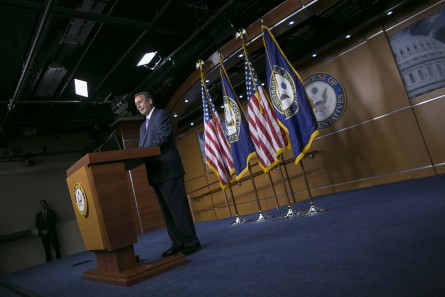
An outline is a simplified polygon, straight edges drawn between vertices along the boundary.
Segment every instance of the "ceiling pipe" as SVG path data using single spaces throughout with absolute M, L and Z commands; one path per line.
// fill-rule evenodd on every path
M 92 97 L 95 97 L 94 96 L 97 91 L 108 78 L 114 71 L 122 62 L 141 40 L 148 32 L 148 30 L 144 30 L 130 47 L 113 66 L 103 78 L 95 88 L 93 92 L 92 93 Z M 160 18 L 171 4 L 173 0 L 169 0 L 162 8 L 159 13 L 157 13 L 155 17 L 152 21 L 151 24 L 155 24 Z
M 205 29 L 207 29 L 208 25 L 215 19 L 225 11 L 233 2 L 233 0 L 230 0 L 222 7 L 202 26 L 196 31 L 183 43 L 168 56 L 162 60 L 158 67 L 155 69 L 149 74 L 145 80 L 144 80 L 133 90 L 133 94 L 139 90 L 142 86 L 146 84 L 146 83 L 167 61 L 171 61 L 173 56 L 175 55 L 187 45 L 199 34 Z M 123 97 L 126 99 L 126 96 Z
M 176 36 L 184 36 L 184 34 L 179 31 L 175 31 L 158 28 L 154 28 L 151 23 L 149 23 L 132 19 L 128 19 L 106 15 L 97 14 L 55 6 L 52 10 L 50 14 L 66 17 L 76 18 L 99 22 L 104 24 L 137 29 L 148 30 L 148 31 Z M 44 4 L 41 4 L 28 1 L 14 0 L 0 0 L 0 6 L 33 11 L 40 12 L 44 11 Z
M 54 102 L 57 102 L 60 98 L 67 87 L 72 80 L 77 70 L 80 66 L 81 63 L 91 47 L 102 28 L 104 24 L 102 22 L 99 27 L 96 31 L 94 35 L 86 47 L 74 68 L 73 69 L 70 73 L 71 73 L 68 78 L 67 78 L 65 83 L 57 95 L 54 99 Z M 44 120 L 46 119 L 52 110 L 54 106 L 54 105 L 50 106 L 44 118 Z M 108 13 L 109 14 L 111 13 L 119 1 L 120 0 L 116 0 L 111 8 Z
M 46 7 L 44 14 L 40 23 L 35 37 L 31 48 L 28 55 L 26 62 L 24 66 L 20 77 L 15 91 L 13 97 L 10 101 L 2 124 L 0 127 L 0 133 L 3 133 L 8 118 L 10 113 L 14 107 L 15 104 L 18 99 L 18 95 L 22 89 L 23 84 L 25 76 L 29 70 L 30 64 L 34 57 L 36 52 L 37 45 L 41 38 L 44 28 L 47 23 L 54 0 L 49 0 Z
M 104 78 L 103 78 L 95 88 L 92 94 L 93 98 L 95 94 L 99 88 L 106 80 L 111 74 L 121 63 L 124 59 L 130 52 L 140 41 L 148 32 L 147 30 L 144 30 L 139 36 L 137 39 L 131 46 L 122 56 L 117 63 L 115 63 L 111 70 L 110 69 Z M 160 12 L 156 14 L 156 17 L 152 20 L 151 24 L 155 24 L 160 18 L 171 4 L 174 0 L 169 0 L 162 8 Z M 82 106 L 77 112 L 75 116 L 82 110 Z M 114 111 L 113 109 L 112 114 L 114 114 L 115 110 Z
M 20 104 L 46 104 L 63 103 L 84 103 L 84 101 L 78 100 L 59 101 L 48 100 L 34 101 L 26 101 L 22 100 L 15 103 Z M 0 102 L 1 103 L 7 104 L 6 103 L 6 102 Z

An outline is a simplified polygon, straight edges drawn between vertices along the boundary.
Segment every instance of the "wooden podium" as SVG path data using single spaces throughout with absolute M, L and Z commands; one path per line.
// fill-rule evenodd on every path
M 128 286 L 186 263 L 186 258 L 182 255 L 177 255 L 155 261 L 149 264 L 138 264 L 134 250 L 133 244 L 137 242 L 137 237 L 131 213 L 130 200 L 128 189 L 126 171 L 143 164 L 145 158 L 161 154 L 158 147 L 151 147 L 91 153 L 85 155 L 67 170 L 67 182 L 73 206 L 85 246 L 87 250 L 94 251 L 96 256 L 97 268 L 84 272 L 83 279 L 123 286 Z

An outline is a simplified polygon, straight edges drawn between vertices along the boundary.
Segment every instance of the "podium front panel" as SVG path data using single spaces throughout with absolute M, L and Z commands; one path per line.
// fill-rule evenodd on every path
M 97 194 L 96 207 L 100 209 L 101 218 L 103 221 L 103 228 L 107 242 L 106 249 L 113 250 L 137 243 L 137 238 L 130 206 L 132 202 L 128 189 L 128 182 L 126 173 L 123 162 L 116 163 L 95 165 L 89 167 L 89 173 Z
M 67 178 L 67 182 L 72 204 L 84 243 L 87 250 L 102 250 L 106 248 L 106 244 L 105 233 L 103 229 L 102 219 L 100 217 L 100 213 L 96 206 L 99 204 L 94 190 L 94 185 L 88 175 L 88 169 L 84 166 L 83 166 Z

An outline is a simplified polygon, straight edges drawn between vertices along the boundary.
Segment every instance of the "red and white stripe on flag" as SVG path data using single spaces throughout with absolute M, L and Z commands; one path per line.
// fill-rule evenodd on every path
M 284 131 L 279 125 L 275 115 L 262 87 L 257 78 L 252 66 L 245 61 L 246 87 L 249 101 L 248 104 L 248 114 L 249 130 L 256 149 L 258 163 L 264 172 L 268 172 L 279 163 L 278 156 L 285 150 L 289 148 L 288 144 L 288 140 Z
M 205 85 L 204 79 L 202 77 L 202 94 L 204 117 L 205 152 L 206 163 L 209 167 L 218 177 L 220 185 L 223 189 L 227 187 L 231 176 L 234 172 L 234 165 L 228 142 L 225 138 L 220 122 L 219 116 L 214 107 L 214 105 Z

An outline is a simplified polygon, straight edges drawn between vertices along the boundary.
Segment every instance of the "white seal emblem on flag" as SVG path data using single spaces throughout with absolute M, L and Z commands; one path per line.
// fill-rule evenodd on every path
M 342 117 L 345 111 L 346 103 L 346 96 L 344 88 L 337 78 L 327 73 L 319 72 L 308 75 L 303 81 L 306 91 L 306 92 L 312 103 L 313 110 L 318 123 L 319 129 L 326 129 L 336 124 Z
M 270 93 L 272 102 L 276 110 L 285 116 L 286 119 L 291 117 L 298 112 L 299 106 L 298 99 L 296 95 L 296 89 L 295 84 L 290 74 L 283 68 L 274 65 L 273 70 L 270 79 Z
M 239 140 L 240 126 L 240 111 L 237 103 L 231 98 L 227 96 L 224 96 L 224 104 L 225 124 L 225 128 L 226 134 L 230 143 L 235 142 Z
M 88 214 L 88 206 L 87 197 L 83 188 L 81 184 L 77 182 L 74 186 L 74 197 L 77 208 L 79 212 L 82 217 L 86 217 Z

